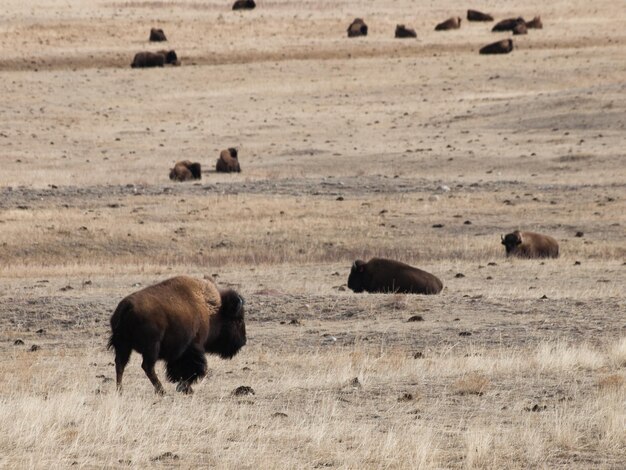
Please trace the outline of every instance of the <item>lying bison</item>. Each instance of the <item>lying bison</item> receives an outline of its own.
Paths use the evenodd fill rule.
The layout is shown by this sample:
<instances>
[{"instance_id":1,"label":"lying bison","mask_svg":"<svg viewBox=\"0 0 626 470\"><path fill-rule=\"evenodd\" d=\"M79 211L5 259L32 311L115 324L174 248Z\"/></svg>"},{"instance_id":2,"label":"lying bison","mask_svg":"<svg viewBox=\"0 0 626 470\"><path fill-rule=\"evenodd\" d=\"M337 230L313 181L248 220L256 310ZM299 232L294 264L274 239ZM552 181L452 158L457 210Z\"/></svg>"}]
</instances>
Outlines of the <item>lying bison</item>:
<instances>
[{"instance_id":1,"label":"lying bison","mask_svg":"<svg viewBox=\"0 0 626 470\"><path fill-rule=\"evenodd\" d=\"M174 167L170 171L169 177L171 181L172 180L182 182L192 180L196 180L201 179L201 163L193 163L188 160L177 162Z\"/></svg>"},{"instance_id":2,"label":"lying bison","mask_svg":"<svg viewBox=\"0 0 626 470\"><path fill-rule=\"evenodd\" d=\"M231 148L222 151L216 163L216 172L239 172L241 171L239 162L237 149L233 148Z\"/></svg>"},{"instance_id":3,"label":"lying bison","mask_svg":"<svg viewBox=\"0 0 626 470\"><path fill-rule=\"evenodd\" d=\"M436 31L442 31L446 30L459 29L461 24L461 18L459 17L451 17L445 21L436 25L435 30Z\"/></svg>"},{"instance_id":4,"label":"lying bison","mask_svg":"<svg viewBox=\"0 0 626 470\"><path fill-rule=\"evenodd\" d=\"M249 10L253 9L257 6L256 5L254 0L236 0L232 6L232 10Z\"/></svg>"},{"instance_id":5,"label":"lying bison","mask_svg":"<svg viewBox=\"0 0 626 470\"><path fill-rule=\"evenodd\" d=\"M532 20L525 23L526 27L529 29L542 29L543 25L540 16L535 16Z\"/></svg>"},{"instance_id":6,"label":"lying bison","mask_svg":"<svg viewBox=\"0 0 626 470\"><path fill-rule=\"evenodd\" d=\"M497 23L492 29L493 32L512 31L520 22L525 24L525 20L521 17L516 18L511 18L503 20Z\"/></svg>"},{"instance_id":7,"label":"lying bison","mask_svg":"<svg viewBox=\"0 0 626 470\"><path fill-rule=\"evenodd\" d=\"M154 387L156 393L163 394L164 389L155 372L155 364L160 358L166 362L166 374L169 381L177 383L177 391L192 393L192 385L207 374L206 352L230 360L246 343L246 333L244 319L244 301L234 290L219 291L212 281L200 280L185 276L172 278L129 295L120 302L110 320L112 333L107 347L115 349L115 360L117 387L121 393L123 373L133 349L143 356L142 368Z\"/></svg>"},{"instance_id":8,"label":"lying bison","mask_svg":"<svg viewBox=\"0 0 626 470\"><path fill-rule=\"evenodd\" d=\"M359 293L364 291L371 292L394 293L437 294L442 290L443 284L437 277L427 272L400 262L393 260L378 258L373 258L367 262L356 260L353 265L348 280L348 286L352 291Z\"/></svg>"},{"instance_id":9,"label":"lying bison","mask_svg":"<svg viewBox=\"0 0 626 470\"><path fill-rule=\"evenodd\" d=\"M134 68L157 67L162 67L166 64L177 65L179 64L177 56L174 50L166 51L167 50L162 50L155 53L151 52L140 52L135 55L130 67Z\"/></svg>"},{"instance_id":10,"label":"lying bison","mask_svg":"<svg viewBox=\"0 0 626 470\"><path fill-rule=\"evenodd\" d=\"M395 38L416 38L417 36L416 32L415 30L411 28L407 28L404 24L398 24L396 27L395 34Z\"/></svg>"},{"instance_id":11,"label":"lying bison","mask_svg":"<svg viewBox=\"0 0 626 470\"><path fill-rule=\"evenodd\" d=\"M532 232L521 232L517 230L513 232L501 237L501 243L506 247L506 256L515 256L523 258L557 258L559 255L559 249L558 242L550 236Z\"/></svg>"},{"instance_id":12,"label":"lying bison","mask_svg":"<svg viewBox=\"0 0 626 470\"><path fill-rule=\"evenodd\" d=\"M155 28L151 28L150 32L149 41L152 42L160 42L167 41L167 39L162 29Z\"/></svg>"},{"instance_id":13,"label":"lying bison","mask_svg":"<svg viewBox=\"0 0 626 470\"><path fill-rule=\"evenodd\" d=\"M350 25L347 30L348 37L367 36L368 32L368 27L365 23L363 19L357 17Z\"/></svg>"},{"instance_id":14,"label":"lying bison","mask_svg":"<svg viewBox=\"0 0 626 470\"><path fill-rule=\"evenodd\" d=\"M482 47L479 51L480 54L501 54L510 53L513 49L513 43L512 39L507 39L499 41Z\"/></svg>"},{"instance_id":15,"label":"lying bison","mask_svg":"<svg viewBox=\"0 0 626 470\"><path fill-rule=\"evenodd\" d=\"M468 9L467 12L467 20L469 21L480 22L487 22L494 21L494 17L489 14L483 13L479 11Z\"/></svg>"}]
</instances>

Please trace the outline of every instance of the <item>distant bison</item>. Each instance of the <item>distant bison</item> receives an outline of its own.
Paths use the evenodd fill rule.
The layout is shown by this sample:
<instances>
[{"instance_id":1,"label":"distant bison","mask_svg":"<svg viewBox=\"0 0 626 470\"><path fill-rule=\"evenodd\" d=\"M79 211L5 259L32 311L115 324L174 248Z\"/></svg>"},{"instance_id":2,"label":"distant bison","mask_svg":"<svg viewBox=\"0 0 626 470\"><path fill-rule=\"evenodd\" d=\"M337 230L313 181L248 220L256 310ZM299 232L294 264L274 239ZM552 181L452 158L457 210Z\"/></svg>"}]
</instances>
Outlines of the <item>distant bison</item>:
<instances>
[{"instance_id":1,"label":"distant bison","mask_svg":"<svg viewBox=\"0 0 626 470\"><path fill-rule=\"evenodd\" d=\"M351 269L348 280L348 287L355 292L359 293L364 291L371 292L394 293L437 294L442 290L443 284L437 277L427 272L398 261L379 258L373 258L367 262L356 260Z\"/></svg>"},{"instance_id":2,"label":"distant bison","mask_svg":"<svg viewBox=\"0 0 626 470\"><path fill-rule=\"evenodd\" d=\"M511 31L520 23L526 23L522 17L517 18L511 18L503 20L494 25L492 29L493 32Z\"/></svg>"},{"instance_id":3,"label":"distant bison","mask_svg":"<svg viewBox=\"0 0 626 470\"><path fill-rule=\"evenodd\" d=\"M489 14L483 13L479 11L468 9L467 12L467 20L469 21L480 22L489 22L494 20L494 18Z\"/></svg>"},{"instance_id":4,"label":"distant bison","mask_svg":"<svg viewBox=\"0 0 626 470\"><path fill-rule=\"evenodd\" d=\"M232 6L232 10L249 10L253 9L257 6L256 5L254 0L236 0Z\"/></svg>"},{"instance_id":5,"label":"distant bison","mask_svg":"<svg viewBox=\"0 0 626 470\"><path fill-rule=\"evenodd\" d=\"M489 54L503 54L510 53L513 49L513 43L512 39L507 39L499 41L485 46L480 49L479 53L484 55Z\"/></svg>"},{"instance_id":6,"label":"distant bison","mask_svg":"<svg viewBox=\"0 0 626 470\"><path fill-rule=\"evenodd\" d=\"M178 65L179 64L177 56L174 50L166 51L167 50L162 50L155 53L151 52L140 52L135 55L130 67L134 68L157 67L162 67L166 64Z\"/></svg>"},{"instance_id":7,"label":"distant bison","mask_svg":"<svg viewBox=\"0 0 626 470\"><path fill-rule=\"evenodd\" d=\"M526 27L529 29L542 29L543 25L540 16L535 16L532 20L525 23Z\"/></svg>"},{"instance_id":8,"label":"distant bison","mask_svg":"<svg viewBox=\"0 0 626 470\"><path fill-rule=\"evenodd\" d=\"M230 359L246 344L246 333L244 319L244 301L234 290L219 291L212 281L200 280L185 276L178 276L131 294L120 302L110 320L112 332L108 345L115 350L115 361L117 388L121 393L123 373L133 349L143 356L142 368L154 387L156 393L163 394L164 389L155 372L155 363L162 358L166 363L166 374L169 381L177 383L177 391L192 393L192 385L207 374L206 352Z\"/></svg>"},{"instance_id":9,"label":"distant bison","mask_svg":"<svg viewBox=\"0 0 626 470\"><path fill-rule=\"evenodd\" d=\"M169 178L176 181L183 182L185 181L201 179L201 163L193 163L188 160L177 162L174 167L170 171Z\"/></svg>"},{"instance_id":10,"label":"distant bison","mask_svg":"<svg viewBox=\"0 0 626 470\"><path fill-rule=\"evenodd\" d=\"M216 172L239 172L241 171L239 162L237 149L233 148L231 148L222 151L216 163Z\"/></svg>"},{"instance_id":11,"label":"distant bison","mask_svg":"<svg viewBox=\"0 0 626 470\"><path fill-rule=\"evenodd\" d=\"M501 237L501 243L506 247L506 256L515 256L523 258L557 258L559 255L559 249L558 242L550 236L532 232L521 232L517 230L513 232Z\"/></svg>"},{"instance_id":12,"label":"distant bison","mask_svg":"<svg viewBox=\"0 0 626 470\"><path fill-rule=\"evenodd\" d=\"M150 32L149 41L152 42L160 42L167 41L167 39L162 29L155 28L151 28Z\"/></svg>"},{"instance_id":13,"label":"distant bison","mask_svg":"<svg viewBox=\"0 0 626 470\"><path fill-rule=\"evenodd\" d=\"M417 36L416 32L415 30L411 28L407 28L404 24L398 24L396 27L395 34L395 38L416 38Z\"/></svg>"},{"instance_id":14,"label":"distant bison","mask_svg":"<svg viewBox=\"0 0 626 470\"><path fill-rule=\"evenodd\" d=\"M519 22L513 27L512 31L514 35L526 35L528 32L528 30L525 22Z\"/></svg>"},{"instance_id":15,"label":"distant bison","mask_svg":"<svg viewBox=\"0 0 626 470\"><path fill-rule=\"evenodd\" d=\"M436 25L435 30L436 31L442 31L446 30L459 29L461 24L461 18L459 17L451 17L445 21Z\"/></svg>"},{"instance_id":16,"label":"distant bison","mask_svg":"<svg viewBox=\"0 0 626 470\"><path fill-rule=\"evenodd\" d=\"M357 17L350 25L347 30L348 37L367 36L368 32L368 27L365 23L363 19Z\"/></svg>"}]
</instances>

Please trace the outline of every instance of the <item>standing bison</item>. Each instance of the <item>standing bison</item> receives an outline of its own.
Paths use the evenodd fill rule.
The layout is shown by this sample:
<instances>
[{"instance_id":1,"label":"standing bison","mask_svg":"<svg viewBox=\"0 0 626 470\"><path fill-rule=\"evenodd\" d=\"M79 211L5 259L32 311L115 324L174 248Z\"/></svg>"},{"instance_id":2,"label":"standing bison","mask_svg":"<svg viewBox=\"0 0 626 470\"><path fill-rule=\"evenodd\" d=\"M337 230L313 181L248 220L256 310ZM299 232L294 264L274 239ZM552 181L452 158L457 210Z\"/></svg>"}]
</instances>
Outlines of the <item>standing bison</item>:
<instances>
[{"instance_id":1,"label":"standing bison","mask_svg":"<svg viewBox=\"0 0 626 470\"><path fill-rule=\"evenodd\" d=\"M163 30L159 28L151 28L150 32L149 41L152 42L160 42L167 41L167 39L165 35Z\"/></svg>"},{"instance_id":2,"label":"standing bison","mask_svg":"<svg viewBox=\"0 0 626 470\"><path fill-rule=\"evenodd\" d=\"M200 280L185 276L178 276L131 294L121 301L112 316L110 321L112 332L108 345L115 350L115 360L117 387L121 393L123 373L133 350L143 355L142 368L154 387L156 393L163 394L165 390L155 372L155 363L162 358L166 363L166 374L169 381L177 383L177 391L193 393L191 386L208 373L205 353L215 354L230 360L246 343L246 333L244 319L244 301L234 290L219 291L212 281Z\"/></svg>"},{"instance_id":3,"label":"standing bison","mask_svg":"<svg viewBox=\"0 0 626 470\"><path fill-rule=\"evenodd\" d=\"M559 255L559 249L558 242L552 237L537 233L517 230L513 232L501 237L501 243L505 246L507 257L514 256L524 258L557 258Z\"/></svg>"},{"instance_id":4,"label":"standing bison","mask_svg":"<svg viewBox=\"0 0 626 470\"><path fill-rule=\"evenodd\" d=\"M237 149L233 148L231 148L222 151L216 163L216 172L239 172L241 171L239 162Z\"/></svg>"},{"instance_id":5,"label":"standing bison","mask_svg":"<svg viewBox=\"0 0 626 470\"><path fill-rule=\"evenodd\" d=\"M437 294L443 289L442 281L432 274L398 261L379 258L373 258L367 262L356 260L353 265L348 280L348 287L356 293L367 292L394 293Z\"/></svg>"},{"instance_id":6,"label":"standing bison","mask_svg":"<svg viewBox=\"0 0 626 470\"><path fill-rule=\"evenodd\" d=\"M445 21L436 25L435 30L436 31L442 31L455 29L459 29L461 24L461 18L459 17L451 17Z\"/></svg>"},{"instance_id":7,"label":"standing bison","mask_svg":"<svg viewBox=\"0 0 626 470\"><path fill-rule=\"evenodd\" d=\"M355 18L353 22L348 26L347 33L348 37L367 36L368 32L368 27L365 23L363 19L359 18Z\"/></svg>"},{"instance_id":8,"label":"standing bison","mask_svg":"<svg viewBox=\"0 0 626 470\"><path fill-rule=\"evenodd\" d=\"M169 178L172 180L182 182L186 181L193 180L201 179L201 163L193 163L188 160L176 162L175 167L170 170Z\"/></svg>"}]
</instances>

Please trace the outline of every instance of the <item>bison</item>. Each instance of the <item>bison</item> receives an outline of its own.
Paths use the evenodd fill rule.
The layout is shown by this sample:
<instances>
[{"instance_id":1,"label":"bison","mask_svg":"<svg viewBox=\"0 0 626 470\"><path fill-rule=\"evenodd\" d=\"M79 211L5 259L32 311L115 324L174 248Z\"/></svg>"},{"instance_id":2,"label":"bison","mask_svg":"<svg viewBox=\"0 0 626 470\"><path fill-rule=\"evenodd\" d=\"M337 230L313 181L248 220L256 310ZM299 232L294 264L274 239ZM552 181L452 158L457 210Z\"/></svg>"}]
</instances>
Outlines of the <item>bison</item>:
<instances>
[{"instance_id":1,"label":"bison","mask_svg":"<svg viewBox=\"0 0 626 470\"><path fill-rule=\"evenodd\" d=\"M167 41L167 39L162 29L155 28L151 28L150 32L149 41L152 42L160 42Z\"/></svg>"},{"instance_id":2,"label":"bison","mask_svg":"<svg viewBox=\"0 0 626 470\"><path fill-rule=\"evenodd\" d=\"M517 230L501 237L501 243L505 246L507 257L511 256L515 256L523 258L557 258L559 255L559 249L558 242L552 237L537 233Z\"/></svg>"},{"instance_id":3,"label":"bison","mask_svg":"<svg viewBox=\"0 0 626 470\"><path fill-rule=\"evenodd\" d=\"M216 163L216 172L239 172L241 171L239 162L237 149L233 148L231 148L222 151Z\"/></svg>"},{"instance_id":4,"label":"bison","mask_svg":"<svg viewBox=\"0 0 626 470\"><path fill-rule=\"evenodd\" d=\"M513 49L513 39L506 39L504 40L498 41L482 47L479 51L480 54L501 54L510 53Z\"/></svg>"},{"instance_id":5,"label":"bison","mask_svg":"<svg viewBox=\"0 0 626 470\"><path fill-rule=\"evenodd\" d=\"M525 20L521 17L516 18L511 18L503 20L497 23L492 29L493 32L510 31L514 29L517 24L521 23L525 24Z\"/></svg>"},{"instance_id":6,"label":"bison","mask_svg":"<svg viewBox=\"0 0 626 470\"><path fill-rule=\"evenodd\" d=\"M118 305L110 320L112 333L108 345L108 349L114 348L117 390L121 393L123 373L133 350L143 355L142 368L151 382L157 394L164 394L164 389L154 370L157 360L164 360L166 364L166 375L169 381L177 383L177 391L193 393L191 386L208 373L205 353L215 354L230 360L246 343L246 333L244 319L244 299L234 290L218 290L212 281L195 279L187 276L178 276L133 293L123 299Z\"/></svg>"},{"instance_id":7,"label":"bison","mask_svg":"<svg viewBox=\"0 0 626 470\"><path fill-rule=\"evenodd\" d=\"M398 24L396 27L395 34L395 38L416 38L417 36L416 32L415 30L411 28L407 28L404 24Z\"/></svg>"},{"instance_id":8,"label":"bison","mask_svg":"<svg viewBox=\"0 0 626 470\"><path fill-rule=\"evenodd\" d=\"M256 4L254 0L236 0L232 6L232 10L250 10L255 8Z\"/></svg>"},{"instance_id":9,"label":"bison","mask_svg":"<svg viewBox=\"0 0 626 470\"><path fill-rule=\"evenodd\" d=\"M186 181L193 180L201 179L201 163L193 163L188 160L177 162L174 167L170 171L169 177L171 181L172 180L182 182Z\"/></svg>"},{"instance_id":10,"label":"bison","mask_svg":"<svg viewBox=\"0 0 626 470\"><path fill-rule=\"evenodd\" d=\"M532 20L525 23L526 27L529 29L543 29L543 25L540 16L535 16Z\"/></svg>"},{"instance_id":11,"label":"bison","mask_svg":"<svg viewBox=\"0 0 626 470\"><path fill-rule=\"evenodd\" d=\"M467 12L467 20L469 21L480 22L487 22L494 21L494 17L489 14L483 13L479 11L468 9Z\"/></svg>"},{"instance_id":12,"label":"bison","mask_svg":"<svg viewBox=\"0 0 626 470\"><path fill-rule=\"evenodd\" d=\"M166 64L178 65L179 63L177 56L174 50L166 51L168 50L162 50L155 53L151 52L140 52L135 55L130 67L134 68L155 67L162 67Z\"/></svg>"},{"instance_id":13,"label":"bison","mask_svg":"<svg viewBox=\"0 0 626 470\"><path fill-rule=\"evenodd\" d=\"M459 29L461 24L461 18L459 17L451 17L445 21L436 25L435 30L436 31L442 31L446 30Z\"/></svg>"},{"instance_id":14,"label":"bison","mask_svg":"<svg viewBox=\"0 0 626 470\"><path fill-rule=\"evenodd\" d=\"M371 292L394 293L437 294L443 289L442 281L432 274L398 261L379 258L373 258L366 262L357 259L353 264L348 279L348 286L353 292L360 293L364 291Z\"/></svg>"},{"instance_id":15,"label":"bison","mask_svg":"<svg viewBox=\"0 0 626 470\"><path fill-rule=\"evenodd\" d=\"M347 30L348 37L367 36L368 32L368 27L365 23L363 19L359 18L355 18L353 22L350 25Z\"/></svg>"},{"instance_id":16,"label":"bison","mask_svg":"<svg viewBox=\"0 0 626 470\"><path fill-rule=\"evenodd\" d=\"M525 35L529 32L528 31L526 23L522 22L518 22L514 27L512 30L513 35Z\"/></svg>"}]
</instances>

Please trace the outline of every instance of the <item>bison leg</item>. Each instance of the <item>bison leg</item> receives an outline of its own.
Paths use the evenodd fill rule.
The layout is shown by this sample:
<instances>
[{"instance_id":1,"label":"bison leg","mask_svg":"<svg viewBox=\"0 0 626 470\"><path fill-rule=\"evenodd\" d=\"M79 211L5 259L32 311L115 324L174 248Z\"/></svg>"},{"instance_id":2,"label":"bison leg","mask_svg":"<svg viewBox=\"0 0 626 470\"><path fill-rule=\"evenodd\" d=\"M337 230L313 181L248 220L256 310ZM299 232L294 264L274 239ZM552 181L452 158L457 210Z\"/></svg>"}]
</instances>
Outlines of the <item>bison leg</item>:
<instances>
[{"instance_id":1,"label":"bison leg","mask_svg":"<svg viewBox=\"0 0 626 470\"><path fill-rule=\"evenodd\" d=\"M189 381L183 381L179 382L176 388L176 392L181 392L185 394L193 394L193 390L191 385Z\"/></svg>"},{"instance_id":2,"label":"bison leg","mask_svg":"<svg viewBox=\"0 0 626 470\"><path fill-rule=\"evenodd\" d=\"M165 391L155 372L155 365L158 358L157 346L150 351L143 352L142 368L151 382L154 387L157 394L163 395Z\"/></svg>"},{"instance_id":3,"label":"bison leg","mask_svg":"<svg viewBox=\"0 0 626 470\"><path fill-rule=\"evenodd\" d=\"M116 348L115 352L116 352L115 358L116 376L117 391L120 393L122 392L122 382L124 370L129 360L132 350L131 348L127 348L122 346Z\"/></svg>"},{"instance_id":4,"label":"bison leg","mask_svg":"<svg viewBox=\"0 0 626 470\"><path fill-rule=\"evenodd\" d=\"M207 364L204 350L198 345L192 343L183 353L178 359L167 361L166 368L167 379L173 382L178 382L176 390L185 393L193 393L191 385L201 378L205 376L207 372Z\"/></svg>"}]
</instances>

